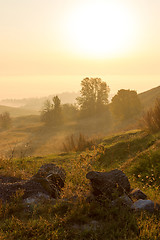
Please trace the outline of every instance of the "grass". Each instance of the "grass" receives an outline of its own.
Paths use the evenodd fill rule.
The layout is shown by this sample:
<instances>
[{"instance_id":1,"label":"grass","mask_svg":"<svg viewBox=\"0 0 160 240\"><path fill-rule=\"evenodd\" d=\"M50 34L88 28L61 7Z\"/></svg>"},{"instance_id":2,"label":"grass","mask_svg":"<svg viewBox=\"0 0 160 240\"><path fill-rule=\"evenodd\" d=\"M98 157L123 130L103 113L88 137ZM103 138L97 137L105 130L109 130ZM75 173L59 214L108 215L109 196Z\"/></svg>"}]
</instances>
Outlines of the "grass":
<instances>
[{"instance_id":1,"label":"grass","mask_svg":"<svg viewBox=\"0 0 160 240\"><path fill-rule=\"evenodd\" d=\"M160 201L160 190L159 188L160 180L158 175L160 171L160 153L159 144L160 134L149 134L138 130L134 130L105 138L98 146L91 150L86 150L83 152L72 152L53 155L34 157L29 157L22 159L5 159L1 160L0 169L0 175L4 175L18 177L22 179L29 179L32 175L36 173L40 166L45 163L54 163L64 168L67 174L65 186L61 194L61 198L56 203L50 200L45 200L36 204L25 205L22 201L23 191L18 192L16 196L13 198L11 203L0 204L0 239L13 239L17 240L34 239L74 240L78 239L83 240L87 239L94 240L104 239L108 240L135 239L160 239L160 212L152 214L146 212L138 213L131 211L127 208L122 206L120 203L114 207L110 207L110 202L107 201L102 204L95 202L86 202L90 187L88 180L84 177L89 170L99 170L108 171L115 168L123 169L129 178L133 188L138 187L142 190L153 200Z\"/></svg>"},{"instance_id":2,"label":"grass","mask_svg":"<svg viewBox=\"0 0 160 240\"><path fill-rule=\"evenodd\" d=\"M81 133L77 134L79 135L74 135L72 134L66 137L64 143L63 141L63 146L62 151L67 152L75 151L76 152L85 151L87 149L93 149L94 146L98 145L98 142L100 142L100 139L96 138L90 138Z\"/></svg>"}]
</instances>

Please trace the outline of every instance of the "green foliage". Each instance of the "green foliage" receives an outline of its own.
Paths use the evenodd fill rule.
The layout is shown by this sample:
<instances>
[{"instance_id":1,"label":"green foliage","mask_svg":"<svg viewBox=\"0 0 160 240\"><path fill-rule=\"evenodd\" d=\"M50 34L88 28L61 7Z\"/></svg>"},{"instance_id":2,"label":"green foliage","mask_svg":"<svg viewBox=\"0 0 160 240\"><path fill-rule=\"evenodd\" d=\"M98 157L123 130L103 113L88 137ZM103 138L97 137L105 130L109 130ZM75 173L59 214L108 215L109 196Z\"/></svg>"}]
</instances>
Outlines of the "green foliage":
<instances>
[{"instance_id":1,"label":"green foliage","mask_svg":"<svg viewBox=\"0 0 160 240\"><path fill-rule=\"evenodd\" d=\"M5 113L0 114L0 125L2 129L6 129L10 127L11 125L11 118L9 113L7 112L3 112Z\"/></svg>"},{"instance_id":2,"label":"green foliage","mask_svg":"<svg viewBox=\"0 0 160 240\"><path fill-rule=\"evenodd\" d=\"M77 101L81 111L82 116L88 117L96 115L100 113L103 113L108 102L109 87L107 86L106 82L104 82L99 78L86 78L81 81L81 85L82 87L80 93L81 93L81 97L77 98Z\"/></svg>"},{"instance_id":3,"label":"green foliage","mask_svg":"<svg viewBox=\"0 0 160 240\"><path fill-rule=\"evenodd\" d=\"M145 129L152 133L157 132L159 132L160 130L160 99L157 99L155 103L154 107L147 111L146 113L141 120L141 128Z\"/></svg>"},{"instance_id":4,"label":"green foliage","mask_svg":"<svg viewBox=\"0 0 160 240\"><path fill-rule=\"evenodd\" d=\"M111 106L111 110L113 114L117 119L121 120L125 120L130 119L138 115L141 111L141 104L136 91L132 90L128 90L120 89L117 94L112 98Z\"/></svg>"}]
</instances>

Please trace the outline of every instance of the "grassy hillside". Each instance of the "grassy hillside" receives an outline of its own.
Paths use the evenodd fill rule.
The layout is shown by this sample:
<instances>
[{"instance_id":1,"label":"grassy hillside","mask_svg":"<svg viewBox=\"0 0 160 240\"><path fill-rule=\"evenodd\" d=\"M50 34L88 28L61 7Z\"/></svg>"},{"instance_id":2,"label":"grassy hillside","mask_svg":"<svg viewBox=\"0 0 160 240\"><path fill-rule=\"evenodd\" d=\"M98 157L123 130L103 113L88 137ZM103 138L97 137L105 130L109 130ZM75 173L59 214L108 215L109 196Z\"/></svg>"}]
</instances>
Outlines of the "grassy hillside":
<instances>
[{"instance_id":1,"label":"grassy hillside","mask_svg":"<svg viewBox=\"0 0 160 240\"><path fill-rule=\"evenodd\" d=\"M2 105L0 105L0 114L4 112L8 112L9 113L11 117L17 117L31 115L37 115L40 113L37 111L31 110L22 108L10 107Z\"/></svg>"},{"instance_id":2,"label":"grassy hillside","mask_svg":"<svg viewBox=\"0 0 160 240\"><path fill-rule=\"evenodd\" d=\"M90 239L94 240L105 239L113 240L136 239L160 239L160 212L152 214L145 212L141 213L133 212L120 205L110 208L107 201L104 205L93 202L90 203L85 200L90 187L88 180L84 177L89 170L108 171L115 168L123 170L129 178L132 188L140 187L147 195L149 199L160 202L160 180L159 176L160 168L160 134L151 135L139 130L125 132L108 137L103 139L99 145L91 150L87 150L83 152L62 153L57 155L50 155L43 157L30 157L23 159L4 159L1 161L0 176L9 176L27 179L37 172L40 166L45 163L54 163L64 168L67 175L65 186L62 193L61 198L56 204L49 200L36 204L32 204L27 208L22 204L21 193L14 198L12 203L1 206L0 217L0 233L1 239L53 239L57 240L74 239L81 240Z\"/></svg>"},{"instance_id":3,"label":"grassy hillside","mask_svg":"<svg viewBox=\"0 0 160 240\"><path fill-rule=\"evenodd\" d=\"M155 88L154 88L142 93L138 94L140 100L144 109L145 110L150 109L148 108L153 107L154 104L156 99L159 98L160 98L160 86L159 86Z\"/></svg>"}]
</instances>

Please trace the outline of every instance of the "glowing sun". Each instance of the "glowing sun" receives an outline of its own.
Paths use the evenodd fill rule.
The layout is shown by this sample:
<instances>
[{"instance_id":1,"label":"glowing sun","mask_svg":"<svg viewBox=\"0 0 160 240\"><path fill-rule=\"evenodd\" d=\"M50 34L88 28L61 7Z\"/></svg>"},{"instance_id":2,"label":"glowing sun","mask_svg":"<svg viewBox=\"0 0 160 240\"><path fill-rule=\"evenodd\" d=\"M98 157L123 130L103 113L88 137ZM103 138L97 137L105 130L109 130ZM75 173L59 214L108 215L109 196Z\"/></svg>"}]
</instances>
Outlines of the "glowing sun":
<instances>
[{"instance_id":1,"label":"glowing sun","mask_svg":"<svg viewBox=\"0 0 160 240\"><path fill-rule=\"evenodd\" d=\"M65 32L67 36L68 40L67 44L69 44L72 51L78 52L80 54L88 56L107 57L119 56L129 51L132 47L134 45L136 33L136 25L134 17L130 9L127 8L123 5L114 1L109 1L101 1L95 2L93 1L89 3L84 2L80 5L72 9L70 13L67 21L65 27Z\"/></svg>"}]
</instances>

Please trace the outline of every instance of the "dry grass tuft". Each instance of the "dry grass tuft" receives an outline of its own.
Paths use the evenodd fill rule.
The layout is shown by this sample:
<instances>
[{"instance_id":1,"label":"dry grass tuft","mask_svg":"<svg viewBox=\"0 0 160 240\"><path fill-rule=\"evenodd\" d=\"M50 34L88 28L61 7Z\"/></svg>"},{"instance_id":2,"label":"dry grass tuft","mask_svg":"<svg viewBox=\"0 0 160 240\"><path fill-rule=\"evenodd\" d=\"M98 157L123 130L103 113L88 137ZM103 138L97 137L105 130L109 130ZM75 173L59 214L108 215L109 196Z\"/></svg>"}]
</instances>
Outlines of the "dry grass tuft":
<instances>
[{"instance_id":1,"label":"dry grass tuft","mask_svg":"<svg viewBox=\"0 0 160 240\"><path fill-rule=\"evenodd\" d=\"M143 117L141 121L141 126L144 130L144 128L151 133L159 132L160 130L160 98L156 100L155 105L154 107L147 111L145 115Z\"/></svg>"},{"instance_id":2,"label":"dry grass tuft","mask_svg":"<svg viewBox=\"0 0 160 240\"><path fill-rule=\"evenodd\" d=\"M63 143L62 151L66 152L70 152L75 151L73 152L83 151L87 149L92 149L93 147L93 146L97 145L98 141L98 139L94 138L89 138L84 135L81 133L78 134L80 135L76 135L72 134L66 137Z\"/></svg>"}]
</instances>

